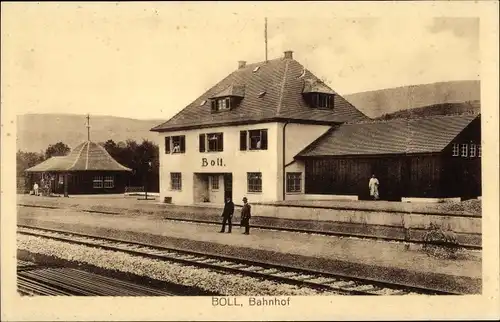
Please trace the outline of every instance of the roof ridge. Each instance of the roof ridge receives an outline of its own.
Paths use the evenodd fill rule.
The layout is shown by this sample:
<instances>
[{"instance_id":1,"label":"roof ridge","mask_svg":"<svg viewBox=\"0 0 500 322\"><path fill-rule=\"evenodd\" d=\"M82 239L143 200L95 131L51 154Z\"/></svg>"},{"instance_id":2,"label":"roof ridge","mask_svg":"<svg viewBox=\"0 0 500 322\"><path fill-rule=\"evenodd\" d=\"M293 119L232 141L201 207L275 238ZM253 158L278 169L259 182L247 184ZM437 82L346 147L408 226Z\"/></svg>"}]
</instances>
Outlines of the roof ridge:
<instances>
[{"instance_id":1,"label":"roof ridge","mask_svg":"<svg viewBox=\"0 0 500 322\"><path fill-rule=\"evenodd\" d=\"M470 116L478 116L482 113L470 113L465 112L465 113L442 114L411 117L405 117L386 119L372 119L359 121L347 122L343 123L347 125L361 124L365 124L386 123L400 121L407 121L427 119L443 117L447 117Z\"/></svg>"},{"instance_id":2,"label":"roof ridge","mask_svg":"<svg viewBox=\"0 0 500 322\"><path fill-rule=\"evenodd\" d=\"M90 141L88 141L86 155L85 171L86 170L88 170L89 154L90 145Z\"/></svg>"},{"instance_id":3,"label":"roof ridge","mask_svg":"<svg viewBox=\"0 0 500 322\"><path fill-rule=\"evenodd\" d=\"M279 116L282 105L284 93L287 77L289 62L289 60L288 59L285 63L285 69L283 74L283 78L280 90L276 115Z\"/></svg>"},{"instance_id":4,"label":"roof ridge","mask_svg":"<svg viewBox=\"0 0 500 322\"><path fill-rule=\"evenodd\" d=\"M87 141L82 144L82 147L79 153L78 152L78 156L75 159L73 163L69 168L68 166L68 170L69 170L74 167L80 158L82 152L84 148L83 146L87 143L89 142Z\"/></svg>"}]
</instances>

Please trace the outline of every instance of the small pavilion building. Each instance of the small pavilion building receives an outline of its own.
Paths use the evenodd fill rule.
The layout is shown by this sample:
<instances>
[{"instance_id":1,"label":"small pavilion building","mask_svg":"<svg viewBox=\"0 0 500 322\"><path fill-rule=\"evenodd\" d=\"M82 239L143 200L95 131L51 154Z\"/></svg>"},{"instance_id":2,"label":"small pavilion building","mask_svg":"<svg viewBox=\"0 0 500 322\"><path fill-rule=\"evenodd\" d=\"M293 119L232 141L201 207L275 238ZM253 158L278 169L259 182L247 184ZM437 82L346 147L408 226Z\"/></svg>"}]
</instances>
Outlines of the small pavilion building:
<instances>
[{"instance_id":1,"label":"small pavilion building","mask_svg":"<svg viewBox=\"0 0 500 322\"><path fill-rule=\"evenodd\" d=\"M35 166L25 171L31 174L31 187L36 181L39 185L41 190L49 191L51 193L62 194L66 195L71 194L104 194L123 193L128 181L129 175L132 170L122 165L112 158L106 150L101 145L87 140L76 147L66 156L54 156Z\"/></svg>"}]
</instances>

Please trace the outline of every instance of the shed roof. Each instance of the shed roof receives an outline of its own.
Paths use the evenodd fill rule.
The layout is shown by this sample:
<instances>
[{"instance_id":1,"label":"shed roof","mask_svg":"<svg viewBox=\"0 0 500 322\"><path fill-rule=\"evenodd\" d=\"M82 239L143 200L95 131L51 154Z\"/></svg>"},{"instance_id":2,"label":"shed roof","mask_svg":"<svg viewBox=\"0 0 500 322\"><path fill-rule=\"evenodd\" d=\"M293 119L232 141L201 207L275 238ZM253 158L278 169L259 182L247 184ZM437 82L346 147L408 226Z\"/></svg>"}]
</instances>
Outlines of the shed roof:
<instances>
[{"instance_id":1,"label":"shed roof","mask_svg":"<svg viewBox=\"0 0 500 322\"><path fill-rule=\"evenodd\" d=\"M52 157L37 165L26 170L28 172L54 172L77 171L131 171L131 169L123 166L113 159L105 149L101 145L87 140L76 147L66 156L60 156Z\"/></svg>"},{"instance_id":2,"label":"shed roof","mask_svg":"<svg viewBox=\"0 0 500 322\"><path fill-rule=\"evenodd\" d=\"M151 129L158 132L178 130L199 127L206 127L223 125L282 120L313 122L325 124L331 124L366 119L368 118L340 95L335 95L333 110L311 108L305 101L302 95L304 89L311 84L321 84L321 89L330 93L336 93L325 85L314 75L298 62L292 58L279 58L265 62L261 62L247 65L236 70L203 94L168 121ZM218 96L230 89L235 90L240 86L244 86L244 97L240 104L230 110L211 114L209 99Z\"/></svg>"},{"instance_id":3,"label":"shed roof","mask_svg":"<svg viewBox=\"0 0 500 322\"><path fill-rule=\"evenodd\" d=\"M414 119L397 119L386 121L377 121L343 124L330 130L323 136L300 152L296 157L338 156L359 155L403 154L412 153L431 153L440 152L461 132L475 119L481 116L468 114L466 115L443 115Z\"/></svg>"}]
</instances>

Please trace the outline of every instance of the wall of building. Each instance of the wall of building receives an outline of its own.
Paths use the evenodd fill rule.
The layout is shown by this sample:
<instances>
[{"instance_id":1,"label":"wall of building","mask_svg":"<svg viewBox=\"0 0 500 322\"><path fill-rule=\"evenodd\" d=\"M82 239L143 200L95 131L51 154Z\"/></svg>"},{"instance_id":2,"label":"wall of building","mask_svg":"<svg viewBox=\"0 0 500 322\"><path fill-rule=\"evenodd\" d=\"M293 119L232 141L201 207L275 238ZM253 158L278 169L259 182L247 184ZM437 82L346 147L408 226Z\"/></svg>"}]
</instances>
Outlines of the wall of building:
<instances>
[{"instance_id":1,"label":"wall of building","mask_svg":"<svg viewBox=\"0 0 500 322\"><path fill-rule=\"evenodd\" d=\"M283 184L286 184L286 178L284 182L282 173L283 165L286 165L285 170L285 177L287 172L298 172L302 173L301 188L301 192L285 192L285 199L301 199L305 198L304 194L305 170L304 162L299 160L294 162L294 156L296 155L331 128L331 126L322 125L302 124L289 123L285 129L285 158L283 162L283 155L279 155L279 163L278 167L280 171L278 175L278 188L281 193L279 200L283 200L282 192L283 190ZM279 151L282 151L283 139L283 131L284 123L280 124Z\"/></svg>"},{"instance_id":2,"label":"wall of building","mask_svg":"<svg viewBox=\"0 0 500 322\"><path fill-rule=\"evenodd\" d=\"M162 201L165 197L172 197L173 204L192 204L195 200L195 186L194 181L200 179L195 179L194 173L233 173L233 200L238 204L245 195L251 202L270 201L276 200L280 194L276 184L276 178L278 170L278 158L279 152L277 148L278 144L278 123L273 123L258 124L201 129L173 132L159 133L157 143L160 148L160 196ZM240 151L240 130L268 129L268 150ZM224 147L222 152L199 152L199 134L224 132ZM165 154L165 136L185 135L185 153L175 154ZM247 192L247 172L262 172L262 192ZM182 187L180 191L171 189L170 172L180 172L182 176ZM196 193L198 197L202 193L198 187ZM219 188L223 189L222 181Z\"/></svg>"}]
</instances>

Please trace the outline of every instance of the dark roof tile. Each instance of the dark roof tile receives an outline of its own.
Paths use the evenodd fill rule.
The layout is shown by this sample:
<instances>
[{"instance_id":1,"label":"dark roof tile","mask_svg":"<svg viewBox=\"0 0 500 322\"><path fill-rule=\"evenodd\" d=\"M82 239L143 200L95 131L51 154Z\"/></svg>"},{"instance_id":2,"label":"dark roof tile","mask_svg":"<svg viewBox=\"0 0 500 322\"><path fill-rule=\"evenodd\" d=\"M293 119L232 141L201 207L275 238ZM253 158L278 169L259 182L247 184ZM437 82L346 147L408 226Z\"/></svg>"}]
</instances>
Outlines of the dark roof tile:
<instances>
[{"instance_id":1,"label":"dark roof tile","mask_svg":"<svg viewBox=\"0 0 500 322\"><path fill-rule=\"evenodd\" d=\"M481 116L468 114L462 115L433 116L415 119L397 119L386 121L375 121L344 124L332 129L326 134L299 153L296 157L335 156L361 155L403 154L408 153L432 153L441 151L467 126L476 118Z\"/></svg>"},{"instance_id":2,"label":"dark roof tile","mask_svg":"<svg viewBox=\"0 0 500 322\"><path fill-rule=\"evenodd\" d=\"M220 124L278 119L287 119L299 121L312 121L332 124L358 120L367 119L367 117L339 95L335 95L335 104L333 110L322 110L309 107L303 99L302 94L306 82L311 82L319 84L328 89L318 78L296 61L292 59L279 58L265 62L250 64L245 67L236 70L206 92L166 122L150 130L153 131L167 131L199 126L215 126ZM244 86L244 98L239 105L230 110L216 113L212 113L209 104L200 104L214 96L219 96L235 86ZM264 91L266 95L258 95ZM255 72L256 67L261 67Z\"/></svg>"}]
</instances>

